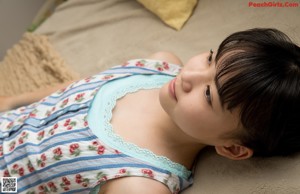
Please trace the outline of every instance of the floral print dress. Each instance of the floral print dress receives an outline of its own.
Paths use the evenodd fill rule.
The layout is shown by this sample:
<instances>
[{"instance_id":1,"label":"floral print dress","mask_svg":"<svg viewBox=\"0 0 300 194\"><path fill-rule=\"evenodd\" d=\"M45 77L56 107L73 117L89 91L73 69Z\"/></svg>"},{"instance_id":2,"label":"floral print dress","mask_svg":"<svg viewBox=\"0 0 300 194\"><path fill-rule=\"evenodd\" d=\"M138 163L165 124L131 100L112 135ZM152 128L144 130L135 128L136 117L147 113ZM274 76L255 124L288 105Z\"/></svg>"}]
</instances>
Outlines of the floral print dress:
<instances>
[{"instance_id":1,"label":"floral print dress","mask_svg":"<svg viewBox=\"0 0 300 194\"><path fill-rule=\"evenodd\" d=\"M108 81L139 74L149 74L176 75L180 69L178 66L159 61L149 60L131 60L120 66L117 66L101 73L73 83L66 88L58 91L36 103L7 112L0 113L0 177L17 177L18 185L18 193L32 194L61 193L90 193L97 186L104 184L106 181L121 177L130 176L138 176L150 178L161 182L167 186L172 193L176 193L192 184L192 179L190 175L184 177L146 161L125 154L105 143L97 136L92 131L87 120L87 116L94 97L103 84L107 83Z\"/></svg>"}]
</instances>

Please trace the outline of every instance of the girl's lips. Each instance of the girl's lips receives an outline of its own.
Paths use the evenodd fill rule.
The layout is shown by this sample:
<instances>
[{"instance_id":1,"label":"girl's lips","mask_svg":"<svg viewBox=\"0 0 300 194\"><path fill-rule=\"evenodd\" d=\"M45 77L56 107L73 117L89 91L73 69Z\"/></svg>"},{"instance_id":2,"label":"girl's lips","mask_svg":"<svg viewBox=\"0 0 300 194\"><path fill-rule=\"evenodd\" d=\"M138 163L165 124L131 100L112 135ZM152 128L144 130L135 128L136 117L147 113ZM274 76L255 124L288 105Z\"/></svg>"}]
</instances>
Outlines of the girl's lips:
<instances>
[{"instance_id":1,"label":"girl's lips","mask_svg":"<svg viewBox=\"0 0 300 194\"><path fill-rule=\"evenodd\" d=\"M176 78L172 80L171 80L169 84L169 88L168 86L169 90L169 92L170 96L176 100L177 101L176 93L175 92L175 88Z\"/></svg>"}]
</instances>

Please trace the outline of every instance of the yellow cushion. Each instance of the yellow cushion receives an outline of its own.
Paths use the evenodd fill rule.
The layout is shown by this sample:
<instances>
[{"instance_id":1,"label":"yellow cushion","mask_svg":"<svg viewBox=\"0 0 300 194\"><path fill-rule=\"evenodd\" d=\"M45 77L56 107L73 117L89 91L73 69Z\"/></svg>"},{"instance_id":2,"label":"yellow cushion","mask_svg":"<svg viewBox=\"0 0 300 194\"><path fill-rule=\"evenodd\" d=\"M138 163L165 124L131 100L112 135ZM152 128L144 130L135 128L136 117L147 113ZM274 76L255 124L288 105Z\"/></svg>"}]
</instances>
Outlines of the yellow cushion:
<instances>
[{"instance_id":1,"label":"yellow cushion","mask_svg":"<svg viewBox=\"0 0 300 194\"><path fill-rule=\"evenodd\" d=\"M176 30L180 30L184 24L189 18L192 14L195 6L196 6L197 2L197 0L136 0L149 10L155 14L168 25L176 29Z\"/></svg>"}]
</instances>

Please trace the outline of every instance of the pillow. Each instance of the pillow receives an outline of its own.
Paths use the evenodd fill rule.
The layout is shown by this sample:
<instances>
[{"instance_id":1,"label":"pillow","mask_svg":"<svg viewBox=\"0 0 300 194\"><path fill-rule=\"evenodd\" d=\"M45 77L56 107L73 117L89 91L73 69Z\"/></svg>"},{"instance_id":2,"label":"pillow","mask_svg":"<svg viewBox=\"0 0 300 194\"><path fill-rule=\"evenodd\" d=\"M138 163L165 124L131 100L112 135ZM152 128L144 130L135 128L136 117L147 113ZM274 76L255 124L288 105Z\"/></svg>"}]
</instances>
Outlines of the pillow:
<instances>
[{"instance_id":1,"label":"pillow","mask_svg":"<svg viewBox=\"0 0 300 194\"><path fill-rule=\"evenodd\" d=\"M197 0L136 0L140 3L146 8L155 14L164 22L168 25L176 29L176 30L180 30L184 24L189 18L192 14L195 6L196 6L197 2Z\"/></svg>"}]
</instances>

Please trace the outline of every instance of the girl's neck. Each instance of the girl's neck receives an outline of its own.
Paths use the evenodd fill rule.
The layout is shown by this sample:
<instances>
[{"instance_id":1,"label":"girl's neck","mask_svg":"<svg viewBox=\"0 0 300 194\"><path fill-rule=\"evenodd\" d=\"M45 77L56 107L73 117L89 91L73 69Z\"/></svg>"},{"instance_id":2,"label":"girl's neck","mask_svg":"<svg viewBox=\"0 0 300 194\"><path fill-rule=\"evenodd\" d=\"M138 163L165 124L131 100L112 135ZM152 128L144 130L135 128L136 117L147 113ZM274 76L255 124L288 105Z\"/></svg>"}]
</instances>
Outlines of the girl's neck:
<instances>
[{"instance_id":1,"label":"girl's neck","mask_svg":"<svg viewBox=\"0 0 300 194\"><path fill-rule=\"evenodd\" d=\"M154 89L152 90L141 90L135 93L129 94L118 101L116 106L113 111L113 117L111 122L116 133L120 135L126 141L132 142L140 147L148 149L158 155L162 155L167 157L173 161L181 164L190 169L191 168L198 153L204 146L195 141L193 138L188 136L184 133L178 127L170 118L162 108L159 101L159 90Z\"/></svg>"},{"instance_id":2,"label":"girl's neck","mask_svg":"<svg viewBox=\"0 0 300 194\"><path fill-rule=\"evenodd\" d=\"M157 115L158 116L156 120L157 128L156 126L157 131L160 135L163 147L164 147L170 156L174 161L177 161L182 164L189 168L191 168L194 162L194 160L197 156L200 150L202 150L206 145L197 142L194 138L189 136L182 131L173 121L169 116L162 108L161 106L158 106Z\"/></svg>"}]
</instances>

